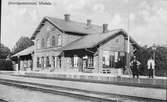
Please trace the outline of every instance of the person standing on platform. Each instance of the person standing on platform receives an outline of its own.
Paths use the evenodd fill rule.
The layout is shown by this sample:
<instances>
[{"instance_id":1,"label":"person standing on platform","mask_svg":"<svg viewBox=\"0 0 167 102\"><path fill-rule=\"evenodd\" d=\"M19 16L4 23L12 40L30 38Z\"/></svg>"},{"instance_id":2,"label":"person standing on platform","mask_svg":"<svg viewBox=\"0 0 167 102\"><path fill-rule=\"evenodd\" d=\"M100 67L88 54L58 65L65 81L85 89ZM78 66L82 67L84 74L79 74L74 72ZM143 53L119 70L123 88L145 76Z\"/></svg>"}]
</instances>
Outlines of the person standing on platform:
<instances>
[{"instance_id":1,"label":"person standing on platform","mask_svg":"<svg viewBox=\"0 0 167 102\"><path fill-rule=\"evenodd\" d=\"M148 68L148 72L149 78L153 78L153 72L155 68L155 62L152 57L148 60L147 64Z\"/></svg>"},{"instance_id":2,"label":"person standing on platform","mask_svg":"<svg viewBox=\"0 0 167 102\"><path fill-rule=\"evenodd\" d=\"M136 56L134 56L132 62L131 60L130 65L132 72L133 77L134 79L136 75L138 79L139 77L139 65L141 64L136 58Z\"/></svg>"}]
</instances>

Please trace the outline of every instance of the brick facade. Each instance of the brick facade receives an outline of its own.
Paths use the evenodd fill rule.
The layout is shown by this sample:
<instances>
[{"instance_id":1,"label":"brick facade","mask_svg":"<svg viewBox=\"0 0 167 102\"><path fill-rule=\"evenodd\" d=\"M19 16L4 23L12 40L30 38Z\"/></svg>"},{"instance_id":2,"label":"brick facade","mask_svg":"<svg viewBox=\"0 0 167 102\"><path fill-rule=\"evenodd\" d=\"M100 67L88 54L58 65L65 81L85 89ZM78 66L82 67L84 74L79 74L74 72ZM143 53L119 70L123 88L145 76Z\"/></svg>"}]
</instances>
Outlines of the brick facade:
<instances>
[{"instance_id":1,"label":"brick facade","mask_svg":"<svg viewBox=\"0 0 167 102\"><path fill-rule=\"evenodd\" d=\"M43 19L33 35L33 38L35 45L34 53L32 54L33 66L33 70L36 71L36 70L41 71L47 71L51 72L56 71L87 72L99 73L103 73L108 70L113 70L114 73L114 67L117 65L111 66L112 65L108 66L111 68L105 68L104 64L107 63L111 63L110 59L112 58L105 58L104 55L104 51L108 51L111 53L119 53L117 52L124 54L122 55L124 58L127 52L127 40L125 40L126 33L122 30L118 30L110 31L107 30L107 25L103 26L104 27L94 26L90 24L88 26L87 24L83 25L83 23L78 23L67 20L68 21L64 20L55 19L57 24L58 23L60 24L60 26L46 19ZM133 48L135 47L130 44L130 54L132 57L133 53ZM74 65L74 57L77 56L77 63L78 64ZM114 57L113 61L115 61L115 57L117 55L112 55L108 57ZM64 27L65 30L62 30L61 27ZM68 47L70 43L72 45L67 48ZM22 66L23 65L21 61L21 68ZM86 46L88 45L86 44L90 45L92 46ZM126 65L122 66L120 67L126 67L124 66ZM63 49L66 47L67 49ZM104 28L105 32L103 30ZM82 33L85 32L84 34ZM104 61L109 61L107 62Z\"/></svg>"},{"instance_id":2,"label":"brick facade","mask_svg":"<svg viewBox=\"0 0 167 102\"><path fill-rule=\"evenodd\" d=\"M76 35L68 34L61 31L54 26L50 23L46 21L45 21L43 26L41 27L40 31L37 35L34 41L35 41L35 48L33 62L33 70L42 70L42 68L37 68L37 58L43 58L41 57L47 58L45 57L49 56L50 63L51 65L50 67L44 66L47 71L47 69L49 70L53 69L53 61L52 57L56 57L56 59L57 59L55 63L57 63L56 69L59 70L57 69L66 70L68 65L68 67L72 66L68 63L65 62L69 62L70 58L64 58L63 56L59 58L58 55L60 55L61 52L58 49L70 43L75 40L80 38L82 36ZM55 39L56 46L47 47L47 39L50 39L51 41L51 37L55 36L56 41ZM62 39L62 45L60 46L58 46L58 35L61 35ZM43 38L44 40L44 45L43 49L41 46L41 42ZM38 42L40 46L38 49ZM60 63L61 63L61 67L60 68ZM46 62L46 60L43 61ZM60 61L61 59L61 62Z\"/></svg>"}]
</instances>

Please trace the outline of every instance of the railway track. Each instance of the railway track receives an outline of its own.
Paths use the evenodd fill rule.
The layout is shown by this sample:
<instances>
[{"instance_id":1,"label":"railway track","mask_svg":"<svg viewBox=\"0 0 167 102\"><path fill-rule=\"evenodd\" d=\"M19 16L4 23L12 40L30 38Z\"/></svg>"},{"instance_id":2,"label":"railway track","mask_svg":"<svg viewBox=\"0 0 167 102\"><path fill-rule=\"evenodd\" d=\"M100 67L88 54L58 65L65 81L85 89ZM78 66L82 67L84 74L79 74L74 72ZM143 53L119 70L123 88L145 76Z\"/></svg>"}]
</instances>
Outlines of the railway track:
<instances>
[{"instance_id":1,"label":"railway track","mask_svg":"<svg viewBox=\"0 0 167 102\"><path fill-rule=\"evenodd\" d=\"M63 87L58 86L54 86L50 85L42 84L27 82L12 80L4 79L0 79L0 84L11 86L19 88L21 88L34 91L38 91L46 93L56 94L57 96L57 94L65 96L69 96L71 97L83 99L90 100L94 102L94 101L97 102L166 102L162 100L149 99L132 97L128 96L115 95L111 94L107 94L95 92L82 90L75 89Z\"/></svg>"}]
</instances>

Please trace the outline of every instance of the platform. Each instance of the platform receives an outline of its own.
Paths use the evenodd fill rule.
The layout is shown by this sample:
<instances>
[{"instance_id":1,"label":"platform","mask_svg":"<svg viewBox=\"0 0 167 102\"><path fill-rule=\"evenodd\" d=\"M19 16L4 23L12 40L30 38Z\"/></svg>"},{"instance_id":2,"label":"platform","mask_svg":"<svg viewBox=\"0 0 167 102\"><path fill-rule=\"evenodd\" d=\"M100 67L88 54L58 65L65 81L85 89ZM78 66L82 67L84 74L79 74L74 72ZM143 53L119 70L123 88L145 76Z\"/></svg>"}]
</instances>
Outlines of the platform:
<instances>
[{"instance_id":1,"label":"platform","mask_svg":"<svg viewBox=\"0 0 167 102\"><path fill-rule=\"evenodd\" d=\"M53 73L31 72L22 72L18 73L18 72L11 75L13 76L9 75L0 74L0 78L21 81L37 83L42 84L59 86L64 87L73 88L83 90L99 92L106 93L124 95L136 97L149 98L153 99L166 100L166 87L165 89L166 83L166 78L155 78L155 83L152 85L151 85L153 81L149 81L151 82L149 83L148 80L153 80L145 77L141 77L140 79L134 79L130 78L127 76L116 77L109 75L98 75L92 74L94 75L89 74L73 73ZM164 86L162 87L156 87L158 86L157 82L164 82L160 84ZM88 78L92 80L86 80L83 78ZM148 83L147 84L142 82L148 82ZM98 81L94 79L98 79L100 81ZM129 80L129 82L125 80L125 79ZM76 80L72 80L73 77L73 79L77 79ZM134 83L135 81L136 83L136 84ZM23 77L18 77L21 76ZM71 79L67 79L70 78L71 78Z\"/></svg>"}]
</instances>

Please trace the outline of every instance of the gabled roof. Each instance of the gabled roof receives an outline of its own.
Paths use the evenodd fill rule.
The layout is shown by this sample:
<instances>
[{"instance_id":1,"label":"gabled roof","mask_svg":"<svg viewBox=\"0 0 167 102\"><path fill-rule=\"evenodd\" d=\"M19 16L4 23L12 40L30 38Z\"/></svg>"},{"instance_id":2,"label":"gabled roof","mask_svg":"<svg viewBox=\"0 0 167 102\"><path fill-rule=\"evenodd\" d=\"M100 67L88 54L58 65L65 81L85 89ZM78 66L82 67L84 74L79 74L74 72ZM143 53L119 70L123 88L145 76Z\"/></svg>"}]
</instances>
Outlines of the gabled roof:
<instances>
[{"instance_id":1,"label":"gabled roof","mask_svg":"<svg viewBox=\"0 0 167 102\"><path fill-rule=\"evenodd\" d=\"M107 40L115 37L120 34L124 35L126 39L127 35L127 33L121 29L115 29L117 30L113 30L109 32L105 33L101 33L89 35L83 37L77 40L76 40L69 44L64 47L63 50L71 50L80 49L91 48L95 47L100 44ZM138 47L140 46L130 37L130 42L137 46Z\"/></svg>"},{"instance_id":2,"label":"gabled roof","mask_svg":"<svg viewBox=\"0 0 167 102\"><path fill-rule=\"evenodd\" d=\"M31 46L27 48L11 56L13 57L25 55L28 55L34 52L34 48L36 47L33 46Z\"/></svg>"},{"instance_id":3,"label":"gabled roof","mask_svg":"<svg viewBox=\"0 0 167 102\"><path fill-rule=\"evenodd\" d=\"M105 33L100 33L87 35L70 43L63 47L58 49L56 47L55 51L59 51L58 55L59 54L63 51L70 50L72 50L83 49L96 47L97 46L103 43L104 42L114 38L117 36L122 34L125 38L126 40L128 36L127 34L124 30L120 29L115 29L117 30L113 30ZM34 46L31 46L24 50L19 52L12 56L13 57L27 55L31 54L35 49L34 50ZM130 37L130 42L135 46L138 48L142 48L137 44L137 42Z\"/></svg>"},{"instance_id":4,"label":"gabled roof","mask_svg":"<svg viewBox=\"0 0 167 102\"><path fill-rule=\"evenodd\" d=\"M46 20L48 21L59 29L64 32L68 32L80 34L85 34L83 35L88 34L90 34L101 33L103 29L102 30L102 26L100 26L92 24L89 26L88 27L86 23L82 23L74 21L65 21L64 19L60 19L52 17L44 17L42 21L41 22ZM39 26L34 33L31 38L32 39L34 39L39 28L41 24Z\"/></svg>"}]
</instances>

